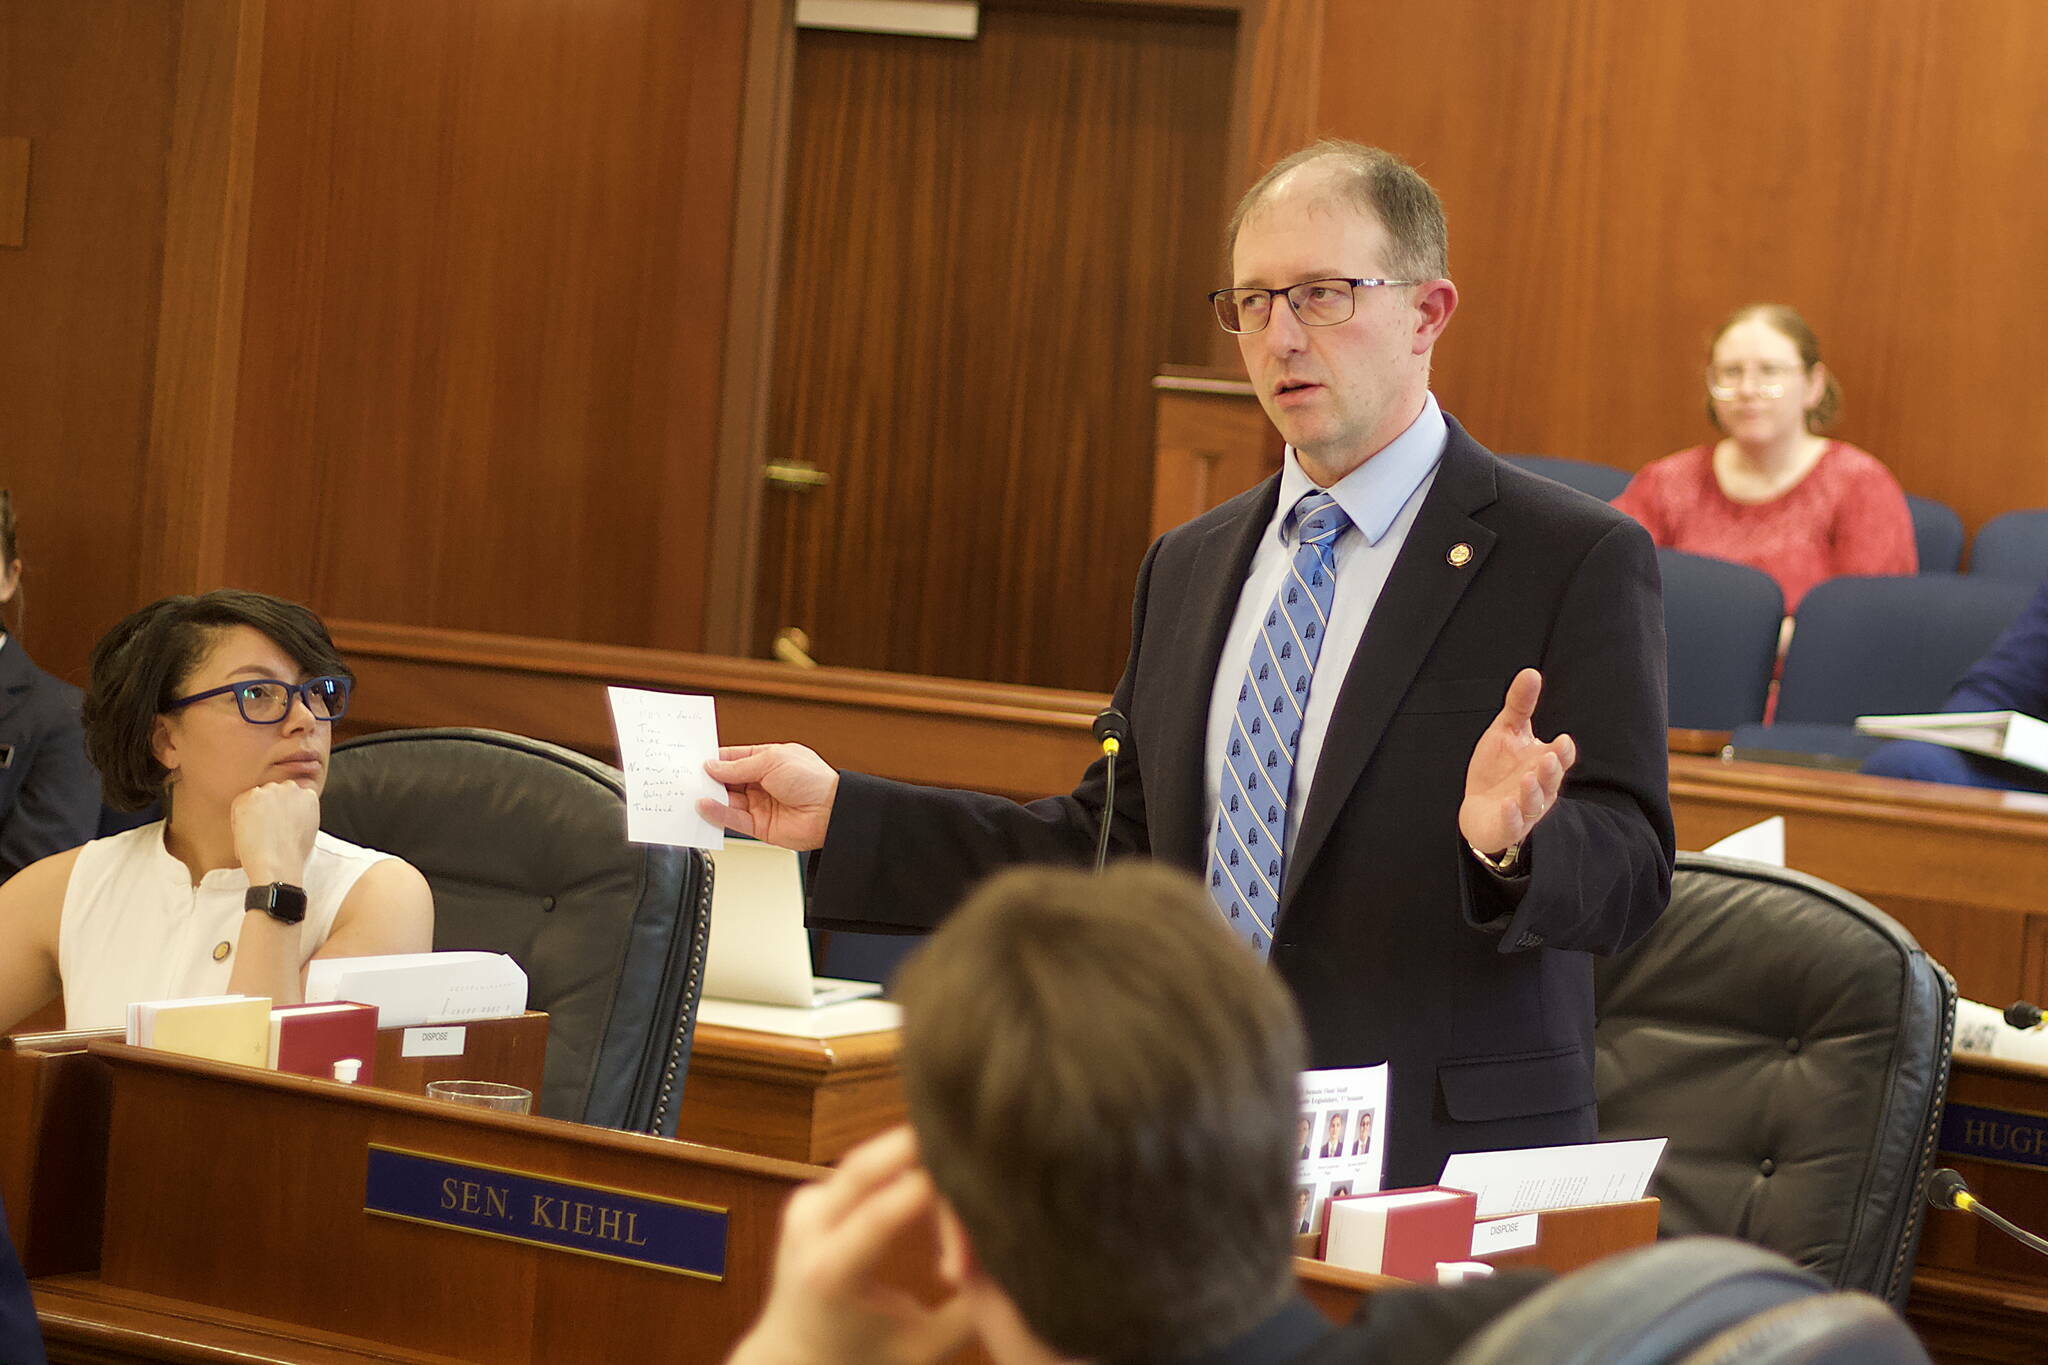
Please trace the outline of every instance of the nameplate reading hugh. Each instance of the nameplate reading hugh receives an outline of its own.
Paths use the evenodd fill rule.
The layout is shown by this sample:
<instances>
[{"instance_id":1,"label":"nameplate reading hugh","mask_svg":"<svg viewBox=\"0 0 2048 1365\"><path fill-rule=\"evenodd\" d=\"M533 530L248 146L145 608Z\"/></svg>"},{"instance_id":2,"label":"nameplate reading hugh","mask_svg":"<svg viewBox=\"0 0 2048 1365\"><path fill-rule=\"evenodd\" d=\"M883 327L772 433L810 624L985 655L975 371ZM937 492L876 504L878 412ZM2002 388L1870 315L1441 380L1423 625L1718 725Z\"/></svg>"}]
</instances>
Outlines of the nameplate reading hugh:
<instances>
[{"instance_id":1,"label":"nameplate reading hugh","mask_svg":"<svg viewBox=\"0 0 2048 1365\"><path fill-rule=\"evenodd\" d=\"M1950 1103L1945 1107L1938 1149L1948 1155L2037 1168L2048 1167L2048 1116L2025 1112Z\"/></svg>"},{"instance_id":2,"label":"nameplate reading hugh","mask_svg":"<svg viewBox=\"0 0 2048 1365\"><path fill-rule=\"evenodd\" d=\"M364 1212L712 1280L723 1279L727 1228L727 1209L568 1181L517 1170L450 1160L373 1144L368 1148Z\"/></svg>"}]
</instances>

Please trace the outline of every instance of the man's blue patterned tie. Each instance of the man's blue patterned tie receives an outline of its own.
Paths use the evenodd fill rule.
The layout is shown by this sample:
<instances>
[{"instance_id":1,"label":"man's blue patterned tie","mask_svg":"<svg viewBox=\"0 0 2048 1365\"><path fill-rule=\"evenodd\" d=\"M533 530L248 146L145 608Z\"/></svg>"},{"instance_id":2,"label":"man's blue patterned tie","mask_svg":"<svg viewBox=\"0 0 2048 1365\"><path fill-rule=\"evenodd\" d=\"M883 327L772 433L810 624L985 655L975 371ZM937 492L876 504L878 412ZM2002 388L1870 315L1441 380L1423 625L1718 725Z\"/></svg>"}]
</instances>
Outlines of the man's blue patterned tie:
<instances>
[{"instance_id":1,"label":"man's blue patterned tie","mask_svg":"<svg viewBox=\"0 0 2048 1365\"><path fill-rule=\"evenodd\" d=\"M1288 576L1261 619L1225 745L1217 817L1210 843L1209 888L1230 927L1262 958L1268 953L1279 906L1290 791L1305 709L1334 594L1334 542L1352 522L1329 494L1316 490L1299 499L1290 518L1298 543Z\"/></svg>"}]
</instances>

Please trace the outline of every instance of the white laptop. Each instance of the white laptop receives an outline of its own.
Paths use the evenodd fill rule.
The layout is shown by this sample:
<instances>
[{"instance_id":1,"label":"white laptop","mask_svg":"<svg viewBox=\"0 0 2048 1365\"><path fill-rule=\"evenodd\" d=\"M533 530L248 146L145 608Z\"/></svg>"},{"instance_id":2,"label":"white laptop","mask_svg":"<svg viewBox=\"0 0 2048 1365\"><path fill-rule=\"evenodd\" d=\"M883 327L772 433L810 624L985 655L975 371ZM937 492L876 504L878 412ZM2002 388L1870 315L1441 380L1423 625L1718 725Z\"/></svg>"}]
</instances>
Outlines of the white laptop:
<instances>
[{"instance_id":1,"label":"white laptop","mask_svg":"<svg viewBox=\"0 0 2048 1365\"><path fill-rule=\"evenodd\" d=\"M703 993L706 997L791 1007L815 1007L882 994L880 984L814 976L808 933L804 925L800 854L767 844L728 836L721 850L706 852L714 867L712 915Z\"/></svg>"}]
</instances>

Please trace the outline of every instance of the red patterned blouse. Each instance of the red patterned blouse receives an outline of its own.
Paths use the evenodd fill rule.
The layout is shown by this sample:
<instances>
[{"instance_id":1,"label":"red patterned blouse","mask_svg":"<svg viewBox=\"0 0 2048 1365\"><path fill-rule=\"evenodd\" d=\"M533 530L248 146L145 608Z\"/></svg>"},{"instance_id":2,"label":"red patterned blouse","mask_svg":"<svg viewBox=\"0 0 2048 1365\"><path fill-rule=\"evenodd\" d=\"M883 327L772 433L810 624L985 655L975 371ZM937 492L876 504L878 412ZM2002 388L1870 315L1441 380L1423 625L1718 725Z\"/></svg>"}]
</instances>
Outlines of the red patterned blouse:
<instances>
[{"instance_id":1,"label":"red patterned blouse","mask_svg":"<svg viewBox=\"0 0 2048 1365\"><path fill-rule=\"evenodd\" d=\"M1917 572L1917 555L1910 514L1902 490L1891 472L1870 453L1844 442L1832 440L1804 479L1770 502L1754 504L1732 501L1721 489L1713 471L1711 443L1658 459L1641 470L1613 503L1643 523L1659 546L1750 565L1769 574L1779 583L1790 615L1808 590L1826 578L1848 575L1908 575Z\"/></svg>"}]
</instances>

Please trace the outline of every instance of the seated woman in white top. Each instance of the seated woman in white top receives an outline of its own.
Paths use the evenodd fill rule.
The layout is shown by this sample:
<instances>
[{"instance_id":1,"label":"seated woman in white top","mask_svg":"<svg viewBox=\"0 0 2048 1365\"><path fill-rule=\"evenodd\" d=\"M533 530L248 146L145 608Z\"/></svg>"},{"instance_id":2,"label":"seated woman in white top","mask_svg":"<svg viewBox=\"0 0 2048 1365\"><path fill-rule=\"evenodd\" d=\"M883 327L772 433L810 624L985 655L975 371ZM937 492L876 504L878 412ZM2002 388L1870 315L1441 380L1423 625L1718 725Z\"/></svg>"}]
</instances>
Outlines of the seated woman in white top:
<instances>
[{"instance_id":1,"label":"seated woman in white top","mask_svg":"<svg viewBox=\"0 0 2048 1365\"><path fill-rule=\"evenodd\" d=\"M68 1028L118 1028L132 1001L237 993L299 1002L311 958L430 950L434 912L427 883L409 863L319 833L319 798L327 773L332 725L346 710L352 679L321 622L306 608L258 593L223 590L160 600L123 619L94 649L84 717L88 750L101 774L107 804L130 811L160 800L167 818L38 861L0 886L0 1032L63 994Z\"/></svg>"}]
</instances>

